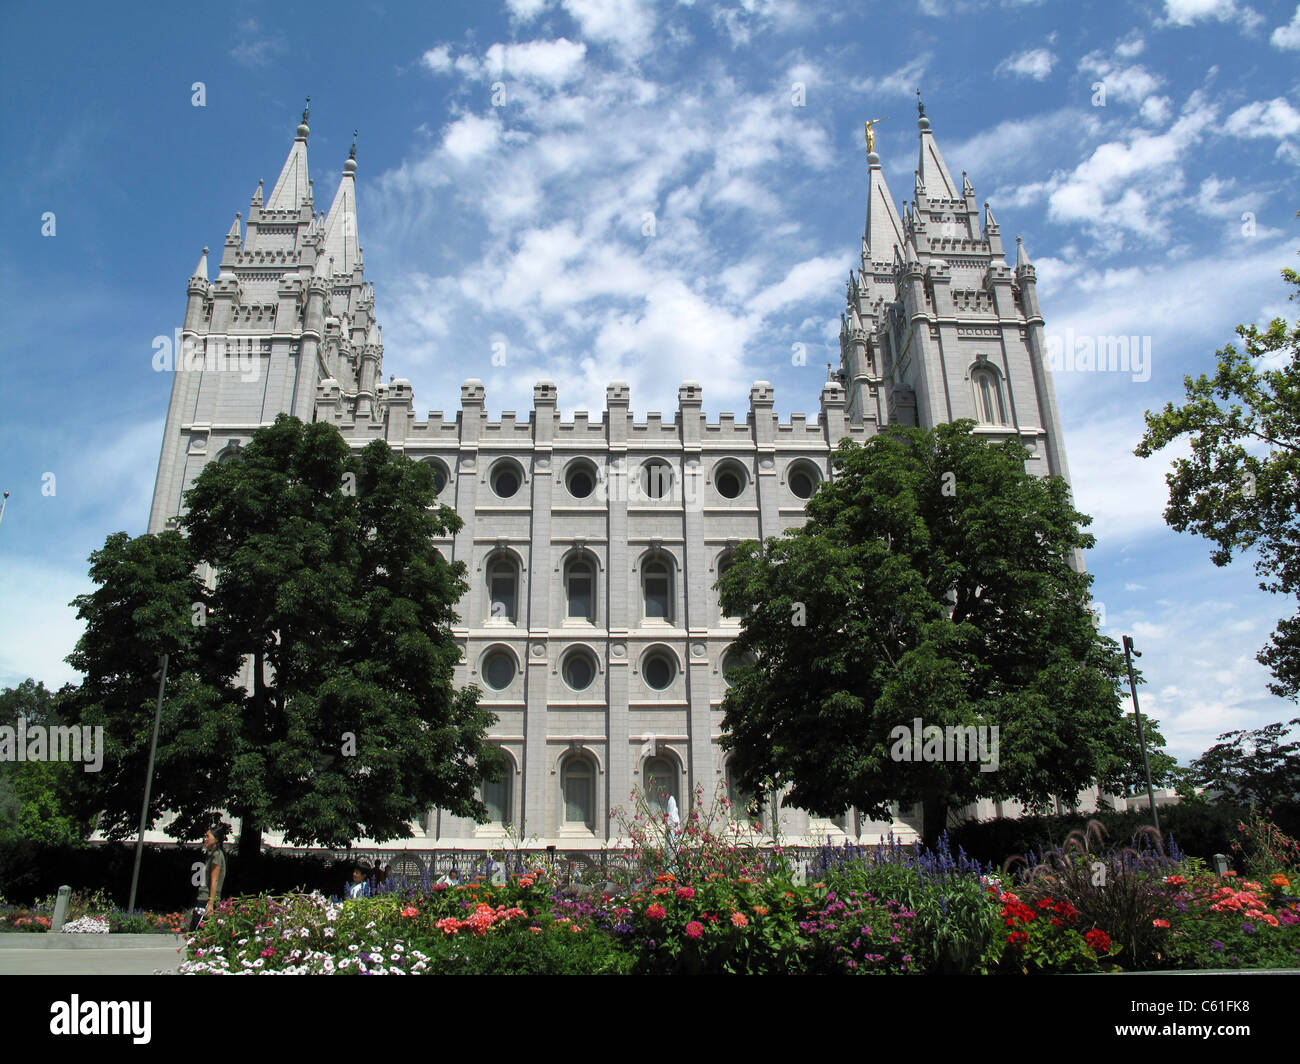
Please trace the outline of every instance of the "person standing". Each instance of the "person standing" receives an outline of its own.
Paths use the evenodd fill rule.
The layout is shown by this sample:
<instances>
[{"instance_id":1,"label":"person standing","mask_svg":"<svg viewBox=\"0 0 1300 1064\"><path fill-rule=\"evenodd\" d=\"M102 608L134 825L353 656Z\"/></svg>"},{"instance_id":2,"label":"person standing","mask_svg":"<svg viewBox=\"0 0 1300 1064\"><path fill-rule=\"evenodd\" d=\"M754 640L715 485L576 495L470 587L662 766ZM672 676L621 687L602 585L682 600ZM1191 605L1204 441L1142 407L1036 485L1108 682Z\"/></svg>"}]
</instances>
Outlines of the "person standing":
<instances>
[{"instance_id":1,"label":"person standing","mask_svg":"<svg viewBox=\"0 0 1300 1064\"><path fill-rule=\"evenodd\" d=\"M206 857L197 896L195 909L191 919L190 932L196 930L213 911L220 898L227 868L227 861L223 846L226 833L225 825L217 822L206 832L203 843Z\"/></svg>"},{"instance_id":2,"label":"person standing","mask_svg":"<svg viewBox=\"0 0 1300 1064\"><path fill-rule=\"evenodd\" d=\"M368 880L369 868L365 863L361 862L354 866L352 874L352 881L347 890L347 897L351 899L369 897L371 892Z\"/></svg>"}]
</instances>

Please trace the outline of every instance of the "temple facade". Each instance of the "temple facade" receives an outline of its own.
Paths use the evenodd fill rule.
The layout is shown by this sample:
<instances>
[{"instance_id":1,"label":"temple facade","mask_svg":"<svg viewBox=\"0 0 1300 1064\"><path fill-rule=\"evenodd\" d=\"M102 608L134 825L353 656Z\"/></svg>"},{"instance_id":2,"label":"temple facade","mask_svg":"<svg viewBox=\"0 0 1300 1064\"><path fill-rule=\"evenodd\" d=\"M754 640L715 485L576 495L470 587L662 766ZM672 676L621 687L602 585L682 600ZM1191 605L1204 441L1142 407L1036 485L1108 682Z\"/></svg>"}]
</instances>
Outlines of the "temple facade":
<instances>
[{"instance_id":1,"label":"temple facade","mask_svg":"<svg viewBox=\"0 0 1300 1064\"><path fill-rule=\"evenodd\" d=\"M332 424L358 450L376 439L435 468L441 498L465 523L438 548L467 567L469 588L458 608L463 655L456 682L477 684L498 720L491 734L511 763L505 780L483 786L492 821L484 826L432 809L413 838L384 849L496 849L508 835L569 850L600 849L619 833L610 815L635 789L685 805L696 791L737 797L719 741L724 693L739 621L722 615L714 585L739 541L773 536L803 523L805 502L831 473L830 454L846 438L864 442L888 423L924 426L970 417L991 440L1018 438L1030 452L1027 469L1069 479L1032 265L1020 244L1009 267L999 226L966 177L954 181L922 109L918 122L919 156L911 202L897 210L868 132L866 220L859 263L849 271L839 370L829 374L815 413L778 417L769 383L755 382L746 411L708 416L699 382L681 384L677 411L636 416L626 383L609 382L604 410L561 418L555 384L537 382L531 412L490 414L482 381L464 382L457 412L418 414L409 380L383 377L384 344L359 240L355 144L328 212L317 213L307 159L307 111L271 192L259 182L245 219L235 215L212 279L206 247L190 282L149 527L155 533L175 523L185 491L206 463L226 459L280 412ZM852 810L831 822L783 808L780 827L786 839L874 841L890 830L907 839L919 826L919 810L901 809L892 823L867 820ZM1004 811L981 802L982 816Z\"/></svg>"}]
</instances>

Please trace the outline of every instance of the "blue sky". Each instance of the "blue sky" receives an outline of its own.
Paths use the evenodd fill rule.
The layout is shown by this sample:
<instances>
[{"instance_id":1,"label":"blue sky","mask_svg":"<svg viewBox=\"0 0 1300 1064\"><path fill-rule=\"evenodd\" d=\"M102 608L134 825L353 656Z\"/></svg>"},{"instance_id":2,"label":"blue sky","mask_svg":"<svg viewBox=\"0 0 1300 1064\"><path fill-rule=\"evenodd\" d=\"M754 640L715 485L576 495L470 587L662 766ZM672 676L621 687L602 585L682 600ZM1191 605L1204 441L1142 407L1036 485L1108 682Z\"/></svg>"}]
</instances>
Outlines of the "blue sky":
<instances>
[{"instance_id":1,"label":"blue sky","mask_svg":"<svg viewBox=\"0 0 1300 1064\"><path fill-rule=\"evenodd\" d=\"M8 159L3 210L0 486L12 493L0 530L0 684L74 679L64 661L80 630L68 601L88 588L87 557L112 531L144 532L171 381L151 368L153 338L181 325L187 280L204 244L216 248L261 178L274 182L310 93L310 160L319 210L329 204L357 128L359 230L385 340L385 372L414 382L417 412L456 409L462 379L483 378L490 412L529 411L534 380L557 380L563 410L602 411L607 380L629 380L635 412L673 413L681 380L702 379L707 412L745 411L752 381L773 381L780 413L815 412L826 361L837 361L844 278L857 263L866 202L862 120L884 115L876 141L896 203L910 196L917 151L914 92L919 85L949 169L966 171L1008 240L1020 233L1035 263L1048 334L1149 336L1150 373L1059 372L1056 381L1078 507L1094 516L1098 546L1087 558L1108 634L1132 633L1144 653L1142 702L1185 762L1225 730L1287 718L1295 707L1271 696L1255 654L1293 604L1260 591L1249 559L1216 570L1207 544L1164 526L1166 457L1134 459L1144 412L1182 397L1182 376L1207 371L1236 323L1297 314L1278 275L1300 245L1300 11L1295 4L1204 0L1086 3L926 0L915 4L610 0L509 0L505 3L194 5L64 11L41 5L5 5L0 139Z\"/></svg>"}]
</instances>

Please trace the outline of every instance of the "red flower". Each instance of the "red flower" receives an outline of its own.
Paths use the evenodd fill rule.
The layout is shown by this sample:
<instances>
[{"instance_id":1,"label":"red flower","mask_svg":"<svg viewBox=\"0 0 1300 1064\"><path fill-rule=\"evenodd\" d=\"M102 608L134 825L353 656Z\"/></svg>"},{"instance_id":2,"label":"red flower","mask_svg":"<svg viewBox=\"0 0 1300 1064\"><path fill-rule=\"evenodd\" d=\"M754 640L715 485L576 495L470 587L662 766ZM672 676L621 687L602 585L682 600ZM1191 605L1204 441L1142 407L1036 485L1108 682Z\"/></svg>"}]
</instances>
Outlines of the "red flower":
<instances>
[{"instance_id":1,"label":"red flower","mask_svg":"<svg viewBox=\"0 0 1300 1064\"><path fill-rule=\"evenodd\" d=\"M695 893L692 887L687 886L677 888L676 893L676 897L680 900L689 900L693 898Z\"/></svg>"},{"instance_id":2,"label":"red flower","mask_svg":"<svg viewBox=\"0 0 1300 1064\"><path fill-rule=\"evenodd\" d=\"M1084 935L1085 943L1097 953L1106 953L1110 951L1111 941L1107 933L1100 929L1094 928Z\"/></svg>"},{"instance_id":3,"label":"red flower","mask_svg":"<svg viewBox=\"0 0 1300 1064\"><path fill-rule=\"evenodd\" d=\"M696 921L691 921L685 927L685 932L686 936L692 939L698 939L704 934L704 928L702 924Z\"/></svg>"},{"instance_id":4,"label":"red flower","mask_svg":"<svg viewBox=\"0 0 1300 1064\"><path fill-rule=\"evenodd\" d=\"M658 921L664 919L666 915L666 911L662 905L655 903L649 906L646 911L647 918L653 921Z\"/></svg>"},{"instance_id":5,"label":"red flower","mask_svg":"<svg viewBox=\"0 0 1300 1064\"><path fill-rule=\"evenodd\" d=\"M1028 940L1028 936L1026 932L1020 931L1015 931L1007 936L1006 941L1011 945L1015 947L1020 947L1026 944Z\"/></svg>"},{"instance_id":6,"label":"red flower","mask_svg":"<svg viewBox=\"0 0 1300 1064\"><path fill-rule=\"evenodd\" d=\"M1171 926L1168 920L1156 919L1153 922L1153 927L1160 928L1168 928Z\"/></svg>"}]
</instances>

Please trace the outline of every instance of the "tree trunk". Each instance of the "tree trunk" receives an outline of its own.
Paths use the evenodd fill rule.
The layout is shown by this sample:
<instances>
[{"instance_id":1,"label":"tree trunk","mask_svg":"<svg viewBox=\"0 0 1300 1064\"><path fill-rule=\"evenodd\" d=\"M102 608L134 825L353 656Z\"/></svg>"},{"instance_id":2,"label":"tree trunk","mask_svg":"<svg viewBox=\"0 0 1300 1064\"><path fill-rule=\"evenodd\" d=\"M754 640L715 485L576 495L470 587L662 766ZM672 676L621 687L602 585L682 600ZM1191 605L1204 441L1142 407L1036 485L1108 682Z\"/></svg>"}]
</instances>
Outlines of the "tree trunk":
<instances>
[{"instance_id":1,"label":"tree trunk","mask_svg":"<svg viewBox=\"0 0 1300 1064\"><path fill-rule=\"evenodd\" d=\"M949 807L946 800L936 795L927 794L922 801L923 822L922 829L922 841L926 848L933 850L936 846L940 836L945 829L948 817Z\"/></svg>"}]
</instances>

